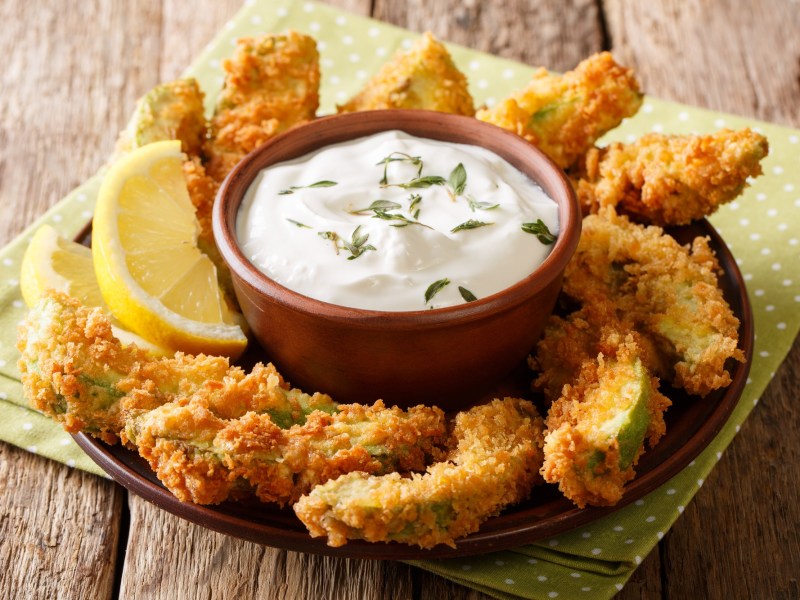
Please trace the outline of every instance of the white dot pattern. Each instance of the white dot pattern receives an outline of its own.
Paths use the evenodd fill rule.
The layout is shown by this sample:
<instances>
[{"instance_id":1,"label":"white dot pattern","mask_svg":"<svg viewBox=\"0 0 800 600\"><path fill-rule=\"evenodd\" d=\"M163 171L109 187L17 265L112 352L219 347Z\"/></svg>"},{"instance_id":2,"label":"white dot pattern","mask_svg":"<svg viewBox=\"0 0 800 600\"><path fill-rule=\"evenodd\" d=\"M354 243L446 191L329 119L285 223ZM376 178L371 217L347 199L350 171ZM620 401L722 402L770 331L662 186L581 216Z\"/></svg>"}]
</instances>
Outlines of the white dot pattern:
<instances>
[{"instance_id":1,"label":"white dot pattern","mask_svg":"<svg viewBox=\"0 0 800 600\"><path fill-rule=\"evenodd\" d=\"M770 347L757 346L752 373L755 383L745 390L749 402L741 402L731 419L736 433L764 386L764 373L774 371L783 353L770 336L790 336L796 330L798 317L786 308L800 302L796 273L800 250L795 225L800 219L800 200L797 182L791 179L798 169L796 147L800 140L796 133L766 125L762 127L770 139L771 153L764 163L765 176L749 181L751 186L740 199L721 208L711 220L733 248L738 264L748 267L745 274L756 318L756 326ZM321 54L323 112L331 112L333 103L349 99L394 51L413 44L412 34L342 15L324 5L304 2L246 0L243 15L225 25L231 37L205 55L203 67L209 70L205 85L221 85L220 61L230 54L230 47L240 35L254 35L266 30L292 27L315 34ZM666 486L614 513L613 520L605 519L594 524L591 533L583 528L531 546L531 553L538 551L588 557L596 561L617 560L621 554L634 568L681 514L722 452L712 447ZM500 558L473 562L452 560L452 569L466 579L493 572L499 589L511 595L537 585L537 597L593 597L592 592L608 596L609 587L623 588L611 578L560 567L547 560L528 557L515 552L503 552ZM647 132L681 133L710 131L722 126L736 128L751 124L734 116L711 120L693 109L648 98L638 115L610 134L609 140L632 141ZM461 70L467 74L476 103L492 104L526 82L532 70L497 58L473 54L454 55ZM56 456L53 445L66 454L75 444L60 431L48 443L46 432L50 423L35 415L16 421L21 446L35 452ZM76 217L84 221L90 219L97 187L77 190L70 209L51 213L50 222L64 229L75 227ZM19 255L2 256L1 283L14 288L18 286ZM22 318L24 307L17 290L7 306L15 311L10 327ZM0 368L5 370L17 363L13 348L0 348ZM793 145L794 155L779 151L779 144ZM8 400L9 392L2 390L0 400ZM67 465L76 466L75 458L66 458Z\"/></svg>"}]
</instances>

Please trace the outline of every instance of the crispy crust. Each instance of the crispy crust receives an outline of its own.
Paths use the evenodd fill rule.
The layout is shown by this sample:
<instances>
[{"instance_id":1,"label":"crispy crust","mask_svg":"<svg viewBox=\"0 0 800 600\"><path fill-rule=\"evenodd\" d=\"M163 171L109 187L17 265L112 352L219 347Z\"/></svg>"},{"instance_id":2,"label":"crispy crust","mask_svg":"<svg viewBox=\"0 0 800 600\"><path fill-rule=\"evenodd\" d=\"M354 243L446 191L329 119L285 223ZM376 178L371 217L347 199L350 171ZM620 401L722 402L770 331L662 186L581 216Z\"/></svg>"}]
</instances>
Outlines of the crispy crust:
<instances>
[{"instance_id":1,"label":"crispy crust","mask_svg":"<svg viewBox=\"0 0 800 600\"><path fill-rule=\"evenodd\" d=\"M553 74L542 68L536 71L528 85L490 109L478 110L477 118L515 132L541 149L561 168L568 168L582 155L587 152L602 135L619 125L624 118L634 115L642 103L642 95L632 71L617 64L608 51L593 55L581 62L574 70L561 75Z\"/></svg>"},{"instance_id":2,"label":"crispy crust","mask_svg":"<svg viewBox=\"0 0 800 600\"><path fill-rule=\"evenodd\" d=\"M644 443L639 444L631 462L623 466L619 438L598 439L597 431L601 430L607 417L597 407L605 388L618 389L625 380L631 377L630 367L637 362L640 351L632 334L625 337L606 340L605 345L612 353L605 355L601 353L593 360L585 361L573 382L564 387L562 396L552 404L547 417L542 474L546 482L558 484L561 492L581 508L587 505L608 506L616 504L622 497L625 483L636 477L634 468L644 450ZM666 430L663 413L672 403L658 391L659 379L649 376L646 385L648 422L645 435L651 448L655 446Z\"/></svg>"},{"instance_id":3,"label":"crispy crust","mask_svg":"<svg viewBox=\"0 0 800 600\"><path fill-rule=\"evenodd\" d=\"M226 78L210 124L209 139L204 150L208 159L207 172L220 182L242 157L271 138L297 125L314 119L319 103L319 56L314 38L292 31L281 35L268 35L257 38L242 38L238 40L234 57L223 62Z\"/></svg>"},{"instance_id":4,"label":"crispy crust","mask_svg":"<svg viewBox=\"0 0 800 600\"><path fill-rule=\"evenodd\" d=\"M573 180L585 214L596 213L601 207L613 206L638 221L658 225L674 225L685 224L713 213L722 205L733 200L748 186L748 179L762 174L760 162L769 152L767 138L748 129L737 131L723 130L712 135L698 136L677 136L649 134L630 144L614 143L603 149L592 148L574 169Z\"/></svg>"},{"instance_id":5,"label":"crispy crust","mask_svg":"<svg viewBox=\"0 0 800 600\"><path fill-rule=\"evenodd\" d=\"M341 546L349 539L364 539L370 541L396 541L429 548L439 544L454 546L454 539L477 530L482 522L499 512L503 507L524 500L539 481L538 469L542 463L542 421L532 404L523 400L506 398L457 414L452 435L452 448L445 461L432 464L424 474L403 478L397 472L378 477L362 473L352 473L315 488L294 506L295 512L308 528L312 536L328 536L328 545Z\"/></svg>"},{"instance_id":6,"label":"crispy crust","mask_svg":"<svg viewBox=\"0 0 800 600\"><path fill-rule=\"evenodd\" d=\"M373 76L359 93L346 103L336 107L339 113L381 109L424 109L471 116L475 113L472 97L469 93L466 77L457 69L445 47L428 32L407 51L398 53Z\"/></svg>"},{"instance_id":7,"label":"crispy crust","mask_svg":"<svg viewBox=\"0 0 800 600\"><path fill-rule=\"evenodd\" d=\"M658 364L671 366L668 372L653 362L650 366L690 393L702 396L730 384L730 376L724 365L730 359L744 361L744 355L738 347L738 320L725 300L718 285L719 266L706 238L696 238L690 247L681 246L658 226L643 227L616 213L609 207L584 219L582 236L577 252L565 271L564 293L584 304L612 306L643 335L649 338L660 355Z\"/></svg>"}]
</instances>

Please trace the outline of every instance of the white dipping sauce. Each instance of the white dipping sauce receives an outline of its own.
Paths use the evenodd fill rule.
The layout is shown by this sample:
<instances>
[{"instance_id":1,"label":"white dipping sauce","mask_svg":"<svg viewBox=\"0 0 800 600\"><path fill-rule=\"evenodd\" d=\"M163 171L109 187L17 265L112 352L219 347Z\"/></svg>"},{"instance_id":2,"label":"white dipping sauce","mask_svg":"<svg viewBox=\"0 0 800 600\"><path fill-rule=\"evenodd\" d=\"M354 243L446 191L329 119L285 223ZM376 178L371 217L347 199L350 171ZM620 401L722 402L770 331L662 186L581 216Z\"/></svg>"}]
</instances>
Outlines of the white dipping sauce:
<instances>
[{"instance_id":1,"label":"white dipping sauce","mask_svg":"<svg viewBox=\"0 0 800 600\"><path fill-rule=\"evenodd\" d=\"M303 295L342 306L387 311L411 311L465 304L460 287L480 299L509 287L534 271L553 248L522 228L522 224L542 221L553 235L558 235L558 207L536 183L494 153L479 147L418 138L399 131L390 131L323 148L297 159L269 166L257 176L243 200L236 222L238 240L246 257L273 280ZM437 184L422 189L380 185L386 157L397 158L385 166L388 184L407 184L418 177L418 166L398 153L422 159L421 177L441 176L446 181L461 162L467 179L461 194L451 197L453 185ZM393 202L401 207L352 213L367 208L377 199ZM358 227L358 237L369 236L358 249L346 248ZM450 282L426 301L426 293L432 284L445 280ZM490 224L452 232L454 228L470 221ZM407 222L386 215L399 215L416 223L395 227ZM414 194L422 198L411 209ZM303 187L319 182L328 182L316 187Z\"/></svg>"}]
</instances>

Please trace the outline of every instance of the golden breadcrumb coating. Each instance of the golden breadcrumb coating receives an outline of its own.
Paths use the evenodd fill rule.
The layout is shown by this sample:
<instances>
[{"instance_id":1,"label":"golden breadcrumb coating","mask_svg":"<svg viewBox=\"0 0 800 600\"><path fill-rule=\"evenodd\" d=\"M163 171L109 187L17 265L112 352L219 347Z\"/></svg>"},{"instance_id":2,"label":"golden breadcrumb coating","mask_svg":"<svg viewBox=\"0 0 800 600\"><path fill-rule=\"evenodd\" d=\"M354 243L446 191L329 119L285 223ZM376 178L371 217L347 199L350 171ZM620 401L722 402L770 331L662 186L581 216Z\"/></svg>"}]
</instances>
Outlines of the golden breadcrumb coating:
<instances>
[{"instance_id":1,"label":"golden breadcrumb coating","mask_svg":"<svg viewBox=\"0 0 800 600\"><path fill-rule=\"evenodd\" d=\"M477 530L481 523L507 506L525 499L540 480L538 471L542 463L542 420L531 403L523 400L507 398L458 413L452 435L452 449L445 461L432 464L425 473L402 477L398 472L376 477L356 471L315 488L293 507L313 537L328 535L328 545L341 546L349 539L364 539L372 542L395 541L429 548L439 544L454 546L455 539Z\"/></svg>"},{"instance_id":2,"label":"golden breadcrumb coating","mask_svg":"<svg viewBox=\"0 0 800 600\"><path fill-rule=\"evenodd\" d=\"M336 404L325 394L306 395L289 387L272 365L256 365L250 374L231 364L227 358L201 355L193 356L176 353L174 357L157 357L133 345L123 345L113 335L109 319L102 309L82 306L80 302L61 293L48 292L29 312L19 329L17 346L21 353L19 364L25 396L33 407L62 423L68 432L85 431L110 443L114 442L125 427L128 415L152 409L203 389L210 395L212 389L236 389L238 394L227 393L225 405L214 405L214 409L225 418L238 417L249 411L266 412L280 426L287 427L304 419L313 410L335 410Z\"/></svg>"},{"instance_id":3,"label":"golden breadcrumb coating","mask_svg":"<svg viewBox=\"0 0 800 600\"><path fill-rule=\"evenodd\" d=\"M624 315L617 314L616 306L612 301L604 302L599 298L566 316L551 315L542 336L528 362L530 367L539 373L533 384L533 388L543 393L547 402L553 402L561 395L564 385L574 383L586 361L594 361L599 354L614 355L622 337L630 337L635 344L638 352L638 357L647 368L658 377L665 377L672 373L672 366L664 357L655 342L637 330L635 324Z\"/></svg>"},{"instance_id":4,"label":"golden breadcrumb coating","mask_svg":"<svg viewBox=\"0 0 800 600\"><path fill-rule=\"evenodd\" d=\"M670 372L662 375L691 394L704 396L714 390L729 385L732 379L725 367L727 359L744 360L744 355L738 347L738 322L718 285L719 265L705 238L697 237L689 248L682 246L656 226L645 227L631 222L627 217L617 215L611 206L584 219L582 236L576 253L565 271L564 292L584 305L611 305L642 334L650 338L663 357L659 364L671 366Z\"/></svg>"},{"instance_id":5,"label":"golden breadcrumb coating","mask_svg":"<svg viewBox=\"0 0 800 600\"><path fill-rule=\"evenodd\" d=\"M593 55L581 62L575 69L562 75L550 73L544 68L537 69L528 85L490 108L479 110L476 116L481 120L515 132L541 149L561 168L567 168L591 148L599 137L620 124L624 118L634 115L641 105L643 96L631 70L618 65L607 51Z\"/></svg>"},{"instance_id":6,"label":"golden breadcrumb coating","mask_svg":"<svg viewBox=\"0 0 800 600\"><path fill-rule=\"evenodd\" d=\"M187 78L159 84L139 99L129 122L119 137L113 160L135 149L150 143L167 140L181 140L182 150L191 157L200 155L206 136L206 125L203 102L204 95L195 79Z\"/></svg>"},{"instance_id":7,"label":"golden breadcrumb coating","mask_svg":"<svg viewBox=\"0 0 800 600\"><path fill-rule=\"evenodd\" d=\"M585 214L597 212L600 207L611 206L641 222L663 226L685 224L711 214L720 206L736 198L748 186L748 179L762 174L760 162L769 153L768 143L765 137L748 129L738 131L724 130L711 135L693 136L649 134L630 144L614 143L603 149L592 148L576 167L572 177Z\"/></svg>"},{"instance_id":8,"label":"golden breadcrumb coating","mask_svg":"<svg viewBox=\"0 0 800 600\"><path fill-rule=\"evenodd\" d=\"M473 101L468 89L466 77L457 69L445 47L429 33L425 33L408 51L399 52L372 77L361 91L348 102L337 107L339 113L381 109L424 109L471 116L475 113Z\"/></svg>"},{"instance_id":9,"label":"golden breadcrumb coating","mask_svg":"<svg viewBox=\"0 0 800 600\"><path fill-rule=\"evenodd\" d=\"M208 159L207 172L220 182L242 157L275 136L297 125L314 119L319 103L319 56L314 38L289 30L286 34L238 39L234 57L224 61L225 79L210 126L209 138L204 151Z\"/></svg>"},{"instance_id":10,"label":"golden breadcrumb coating","mask_svg":"<svg viewBox=\"0 0 800 600\"><path fill-rule=\"evenodd\" d=\"M404 411L396 407L387 408L379 401L372 406L340 405L334 414L318 411L308 414L304 422L285 429L279 427L268 414L250 411L236 418L224 419L212 406L227 404L226 395L238 393L229 389L202 389L191 396L182 398L128 419L124 436L149 463L161 482L180 500L203 504L215 504L227 499L255 494L260 501L291 504L317 485L350 472L382 474L394 471L422 470L435 453L435 444L443 442L446 432L444 415L440 409L420 406Z\"/></svg>"},{"instance_id":11,"label":"golden breadcrumb coating","mask_svg":"<svg viewBox=\"0 0 800 600\"><path fill-rule=\"evenodd\" d=\"M310 396L288 386L272 365L257 364L250 373L229 365L227 358L176 354L175 358L158 358L133 346L122 346L112 334L107 316L99 308L88 308L62 294L49 293L36 305L20 328L18 346L22 354L19 364L25 396L33 407L63 423L69 432L84 431L113 444L119 438L146 458L164 485L183 502L214 503L254 492L261 500L282 503L292 502L320 482L353 470L375 473L424 469L447 435L444 414L438 408L418 407L405 411L376 402L373 406L337 405L324 393Z\"/></svg>"},{"instance_id":12,"label":"golden breadcrumb coating","mask_svg":"<svg viewBox=\"0 0 800 600\"><path fill-rule=\"evenodd\" d=\"M644 450L645 438L652 448L665 433L663 413L672 403L658 391L658 379L651 376L638 357L640 351L631 335L624 337L618 336L611 355L600 354L596 359L585 362L573 383L565 386L562 396L552 404L547 416L542 474L546 482L558 484L561 492L581 508L588 504L601 506L614 505L622 498L625 483L635 477L634 467Z\"/></svg>"}]
</instances>

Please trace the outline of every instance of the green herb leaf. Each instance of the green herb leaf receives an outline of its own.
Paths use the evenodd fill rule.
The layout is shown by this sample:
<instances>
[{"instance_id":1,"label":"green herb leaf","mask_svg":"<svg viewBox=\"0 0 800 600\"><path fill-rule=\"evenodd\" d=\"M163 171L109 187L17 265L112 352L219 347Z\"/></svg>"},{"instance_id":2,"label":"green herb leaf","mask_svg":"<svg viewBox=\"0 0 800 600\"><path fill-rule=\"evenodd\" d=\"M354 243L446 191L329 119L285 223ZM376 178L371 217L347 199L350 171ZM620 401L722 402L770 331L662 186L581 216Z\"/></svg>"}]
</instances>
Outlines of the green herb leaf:
<instances>
[{"instance_id":1,"label":"green herb leaf","mask_svg":"<svg viewBox=\"0 0 800 600\"><path fill-rule=\"evenodd\" d=\"M293 194L297 190L307 188L324 188L331 187L337 185L337 182L327 180L323 180L308 185L300 186L291 186L290 188L279 191L277 195L286 195Z\"/></svg>"},{"instance_id":2,"label":"green herb leaf","mask_svg":"<svg viewBox=\"0 0 800 600\"><path fill-rule=\"evenodd\" d=\"M428 188L434 185L443 185L447 182L442 176L425 176L413 179L407 183L393 184L382 184L383 187L399 187L403 189Z\"/></svg>"},{"instance_id":3,"label":"green herb leaf","mask_svg":"<svg viewBox=\"0 0 800 600\"><path fill-rule=\"evenodd\" d=\"M305 224L295 220L288 218L286 220L295 225L299 228L307 228L311 229L311 227Z\"/></svg>"},{"instance_id":4,"label":"green herb leaf","mask_svg":"<svg viewBox=\"0 0 800 600\"><path fill-rule=\"evenodd\" d=\"M410 194L410 200L409 211L415 219L418 219L420 211L419 205L422 199L421 194Z\"/></svg>"},{"instance_id":5,"label":"green herb leaf","mask_svg":"<svg viewBox=\"0 0 800 600\"><path fill-rule=\"evenodd\" d=\"M454 196L458 196L463 194L467 180L467 174L465 168L460 162L450 174L447 182Z\"/></svg>"},{"instance_id":6,"label":"green herb leaf","mask_svg":"<svg viewBox=\"0 0 800 600\"><path fill-rule=\"evenodd\" d=\"M372 202L369 207L361 209L350 211L350 214L358 215L378 210L393 210L402 208L402 206L398 203L387 200L380 199Z\"/></svg>"},{"instance_id":7,"label":"green herb leaf","mask_svg":"<svg viewBox=\"0 0 800 600\"><path fill-rule=\"evenodd\" d=\"M487 202L477 201L470 196L467 198L468 204L472 212L475 212L475 210L491 210L497 208L500 204Z\"/></svg>"},{"instance_id":8,"label":"green herb leaf","mask_svg":"<svg viewBox=\"0 0 800 600\"><path fill-rule=\"evenodd\" d=\"M382 220L395 221L399 222L391 225L395 227L404 227L410 225L419 225L426 228L431 229L431 227L418 221L410 219L398 213L388 213L385 211L379 209L374 211L373 218L377 218Z\"/></svg>"},{"instance_id":9,"label":"green herb leaf","mask_svg":"<svg viewBox=\"0 0 800 600\"><path fill-rule=\"evenodd\" d=\"M477 300L477 297L469 290L459 285L458 289L463 299L467 302L472 302Z\"/></svg>"},{"instance_id":10,"label":"green herb leaf","mask_svg":"<svg viewBox=\"0 0 800 600\"><path fill-rule=\"evenodd\" d=\"M399 161L408 162L418 167L417 173L417 177L420 177L423 166L423 163L420 156L413 156L400 152L394 152L389 155L377 163L376 166L384 165L384 169L383 176L379 183L381 185L388 185L387 172L389 163Z\"/></svg>"},{"instance_id":11,"label":"green herb leaf","mask_svg":"<svg viewBox=\"0 0 800 600\"><path fill-rule=\"evenodd\" d=\"M427 289L425 293L425 303L428 304L433 297L440 291L445 287L450 284L450 280L446 278L433 282Z\"/></svg>"},{"instance_id":12,"label":"green herb leaf","mask_svg":"<svg viewBox=\"0 0 800 600\"><path fill-rule=\"evenodd\" d=\"M484 222L470 219L470 220L458 225L449 231L453 233L460 231L467 230L493 225L495 223L489 222Z\"/></svg>"},{"instance_id":13,"label":"green herb leaf","mask_svg":"<svg viewBox=\"0 0 800 600\"><path fill-rule=\"evenodd\" d=\"M348 250L351 254L348 258L348 260L353 260L359 257L365 252L369 250L375 251L376 249L372 244L366 244L370 234L361 235L360 233L361 226L358 226L351 235L351 242L342 242L344 249Z\"/></svg>"},{"instance_id":14,"label":"green herb leaf","mask_svg":"<svg viewBox=\"0 0 800 600\"><path fill-rule=\"evenodd\" d=\"M521 228L524 232L534 234L542 244L548 245L553 244L556 240L556 236L551 233L545 223L541 219L537 219L537 222L523 223Z\"/></svg>"}]
</instances>

